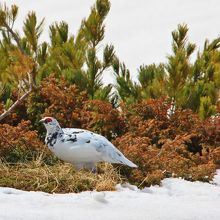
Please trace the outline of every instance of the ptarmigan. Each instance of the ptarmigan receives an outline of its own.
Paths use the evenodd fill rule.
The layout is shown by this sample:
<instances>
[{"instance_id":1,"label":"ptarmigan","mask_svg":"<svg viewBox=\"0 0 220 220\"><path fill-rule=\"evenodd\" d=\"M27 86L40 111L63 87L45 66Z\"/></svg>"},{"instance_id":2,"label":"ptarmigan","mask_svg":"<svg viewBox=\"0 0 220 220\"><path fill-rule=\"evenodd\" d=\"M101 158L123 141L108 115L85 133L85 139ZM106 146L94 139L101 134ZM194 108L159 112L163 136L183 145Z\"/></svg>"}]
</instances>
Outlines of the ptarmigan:
<instances>
[{"instance_id":1,"label":"ptarmigan","mask_svg":"<svg viewBox=\"0 0 220 220\"><path fill-rule=\"evenodd\" d=\"M39 121L42 122L46 128L47 132L45 142L48 146L51 151L60 159L64 161L72 164L78 169L85 168L94 171L96 167L94 163L101 162L105 162L122 164L127 165L134 168L138 166L129 160L109 141L105 137L87 130L74 128L61 128L57 120L51 117L46 117Z\"/></svg>"}]
</instances>

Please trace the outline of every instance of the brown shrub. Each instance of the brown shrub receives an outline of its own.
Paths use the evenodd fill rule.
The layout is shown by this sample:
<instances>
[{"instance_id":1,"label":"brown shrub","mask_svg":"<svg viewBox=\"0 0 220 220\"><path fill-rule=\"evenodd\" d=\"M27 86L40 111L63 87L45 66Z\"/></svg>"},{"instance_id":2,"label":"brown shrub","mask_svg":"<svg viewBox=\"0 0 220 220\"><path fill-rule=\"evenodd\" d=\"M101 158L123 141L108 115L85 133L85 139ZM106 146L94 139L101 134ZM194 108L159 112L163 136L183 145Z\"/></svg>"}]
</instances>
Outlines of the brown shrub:
<instances>
[{"instance_id":1,"label":"brown shrub","mask_svg":"<svg viewBox=\"0 0 220 220\"><path fill-rule=\"evenodd\" d=\"M86 101L80 115L81 117L81 121L83 122L82 127L86 128L86 129L94 131L103 135L109 139L115 138L116 136L120 135L125 132L127 128L125 120L118 110L114 109L110 103L104 101L96 100L88 100L90 101Z\"/></svg>"},{"instance_id":2,"label":"brown shrub","mask_svg":"<svg viewBox=\"0 0 220 220\"><path fill-rule=\"evenodd\" d=\"M81 126L80 117L79 115L83 107L84 102L87 100L87 96L84 92L80 92L75 85L69 85L67 81L62 78L58 79L51 75L43 80L41 84L41 89L37 92L31 95L28 101L27 106L29 116L30 120L34 123L37 129L39 125L38 122L42 117L47 116L52 116L56 118L63 126L72 127L76 126L79 127Z\"/></svg>"},{"instance_id":3,"label":"brown shrub","mask_svg":"<svg viewBox=\"0 0 220 220\"><path fill-rule=\"evenodd\" d=\"M10 124L4 124L0 125L0 156L6 160L11 162L24 161L35 158L38 153L44 151L46 152L44 158L49 158L50 154L39 139L45 132L44 126L38 124L39 119L44 116L51 116L57 119L63 127L75 127L88 129L103 134L109 139L115 139L113 142L127 157L138 165L138 169L131 169L125 166L122 167L121 172L130 181L141 186L148 186L152 184L158 184L160 180L166 177L182 177L192 181L196 180L209 181L212 177L216 168L220 167L220 118L208 119L202 122L197 115L188 110L178 110L169 118L167 118L167 111L170 105L165 99L151 100L144 101L140 103L128 106L122 105L122 111L114 109L110 103L98 100L89 100L85 92L79 91L75 85L71 85L62 78L59 80L51 76L43 80L41 89L31 95L26 105L27 109L27 115L24 113L22 117L26 117L30 119L34 127L39 133L33 130L29 121L23 121L17 125L14 121L18 120L17 112L14 113ZM111 180L110 179L96 187L100 190L105 189L110 184ZM21 110L25 107L21 105Z\"/></svg>"},{"instance_id":4,"label":"brown shrub","mask_svg":"<svg viewBox=\"0 0 220 220\"><path fill-rule=\"evenodd\" d=\"M215 172L215 170L219 165L220 158L219 147L213 149L214 146L219 146L218 134L219 130L214 128L218 122L213 120L201 121L197 115L188 110L178 111L169 119L166 116L168 104L163 100L156 100L152 101L145 101L130 107L126 110L124 109L128 124L128 132L115 140L114 143L125 155L139 166L138 169L133 169L123 168L122 172L127 176L129 180L142 186L148 186L152 184L157 184L162 179L166 177L182 177L188 180L196 181L195 180L207 181L211 180ZM209 138L216 135L218 136L213 139ZM208 135L211 131L211 136Z\"/></svg>"},{"instance_id":5,"label":"brown shrub","mask_svg":"<svg viewBox=\"0 0 220 220\"><path fill-rule=\"evenodd\" d=\"M39 153L43 151L47 151L47 148L45 148L44 144L39 140L37 131L32 131L31 129L31 125L30 121L21 121L17 126L13 126L6 124L1 124L0 127L0 157L5 159L6 161L15 162L19 161L20 160L33 159L34 155L36 156Z\"/></svg>"},{"instance_id":6,"label":"brown shrub","mask_svg":"<svg viewBox=\"0 0 220 220\"><path fill-rule=\"evenodd\" d=\"M119 135L126 130L126 125L123 117L119 111L113 108L111 104L107 102L98 100L88 100L87 94L78 90L78 88L74 85L70 85L64 78L58 79L52 76L51 76L42 80L41 90L31 96L28 103L28 110L29 118L34 124L38 131L39 129L42 134L44 131L38 122L42 117L47 116L51 116L56 118L60 123L62 127L74 127L88 129L102 134L111 139L115 136Z\"/></svg>"}]
</instances>

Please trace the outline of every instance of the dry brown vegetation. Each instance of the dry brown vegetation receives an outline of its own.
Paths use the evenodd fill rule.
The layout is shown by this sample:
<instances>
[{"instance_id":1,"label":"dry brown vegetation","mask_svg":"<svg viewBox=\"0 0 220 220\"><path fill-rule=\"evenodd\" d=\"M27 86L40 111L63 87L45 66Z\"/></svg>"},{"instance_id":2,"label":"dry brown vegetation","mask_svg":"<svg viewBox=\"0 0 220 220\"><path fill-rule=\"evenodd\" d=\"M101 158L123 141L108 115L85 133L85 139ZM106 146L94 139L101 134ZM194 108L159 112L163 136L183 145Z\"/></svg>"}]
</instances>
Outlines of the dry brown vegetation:
<instances>
[{"instance_id":1,"label":"dry brown vegetation","mask_svg":"<svg viewBox=\"0 0 220 220\"><path fill-rule=\"evenodd\" d=\"M220 119L217 118L213 120L209 119L205 121L201 121L197 115L188 110L180 111L176 111L174 115L169 119L165 116L169 105L164 99L159 100L151 100L142 102L124 110L127 116L129 122L128 132L114 140L114 144L128 156L132 160L140 167L134 170L125 170L125 174L129 180L136 184L141 184L141 186L148 186L152 184L158 184L164 177L181 177L188 180L193 181L197 180L202 181L210 181L215 173L215 171L220 165L220 156L219 152L220 147L219 132Z\"/></svg>"},{"instance_id":2,"label":"dry brown vegetation","mask_svg":"<svg viewBox=\"0 0 220 220\"><path fill-rule=\"evenodd\" d=\"M42 88L36 93L31 96L28 102L20 106L10 119L8 116L0 127L0 155L1 159L0 172L0 186L5 186L28 190L40 190L48 192L77 192L85 190L114 190L116 184L124 180L142 187L160 183L163 178L170 177L181 177L193 181L198 180L207 182L212 179L216 169L220 167L220 118L203 120L199 119L198 115L189 110L177 110L171 118L167 119L167 110L171 104L165 99L150 100L131 105L122 104L120 112L107 102L98 100L88 100L86 93L79 91L76 86L70 85L63 79L58 80L52 76L42 81ZM120 171L109 165L100 165L98 175L91 174L87 171L76 172L71 165L62 163L54 157L43 143L45 132L44 128L38 124L38 120L45 115L56 117L63 127L78 127L88 129L102 134L109 138L128 158L138 165L138 169L131 169L125 166L120 166Z\"/></svg>"},{"instance_id":3,"label":"dry brown vegetation","mask_svg":"<svg viewBox=\"0 0 220 220\"><path fill-rule=\"evenodd\" d=\"M100 165L99 170L99 174L94 174L85 170L75 171L72 165L64 163L58 162L53 165L48 165L38 158L37 160L32 161L24 163L9 164L1 162L0 165L0 186L7 187L11 187L24 190L31 191L42 191L52 193L58 193L79 192L88 190L107 191L114 191L117 183L121 183L122 179L118 173L112 166L108 164L104 164Z\"/></svg>"}]
</instances>

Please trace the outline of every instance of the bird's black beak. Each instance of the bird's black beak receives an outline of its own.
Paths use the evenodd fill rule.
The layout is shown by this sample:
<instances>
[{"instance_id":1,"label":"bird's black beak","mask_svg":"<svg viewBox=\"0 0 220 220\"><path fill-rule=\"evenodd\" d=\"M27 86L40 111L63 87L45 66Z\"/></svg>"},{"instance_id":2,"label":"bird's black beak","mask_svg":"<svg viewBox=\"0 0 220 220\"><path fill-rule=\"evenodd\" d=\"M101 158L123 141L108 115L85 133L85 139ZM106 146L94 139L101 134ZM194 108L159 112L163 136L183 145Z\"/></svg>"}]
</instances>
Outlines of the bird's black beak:
<instances>
[{"instance_id":1,"label":"bird's black beak","mask_svg":"<svg viewBox=\"0 0 220 220\"><path fill-rule=\"evenodd\" d=\"M38 122L40 123L44 123L45 121L46 120L42 119Z\"/></svg>"}]
</instances>

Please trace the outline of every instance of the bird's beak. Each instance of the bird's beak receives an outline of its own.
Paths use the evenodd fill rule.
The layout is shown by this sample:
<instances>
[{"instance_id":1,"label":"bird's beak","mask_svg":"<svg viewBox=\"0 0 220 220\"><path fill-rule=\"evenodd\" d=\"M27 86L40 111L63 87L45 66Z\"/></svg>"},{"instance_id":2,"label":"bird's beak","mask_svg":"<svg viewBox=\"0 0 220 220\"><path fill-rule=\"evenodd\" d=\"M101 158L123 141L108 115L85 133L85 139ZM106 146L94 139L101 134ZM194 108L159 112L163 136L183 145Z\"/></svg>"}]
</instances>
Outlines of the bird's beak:
<instances>
[{"instance_id":1,"label":"bird's beak","mask_svg":"<svg viewBox=\"0 0 220 220\"><path fill-rule=\"evenodd\" d=\"M42 119L38 122L40 123L44 123L44 119Z\"/></svg>"}]
</instances>

